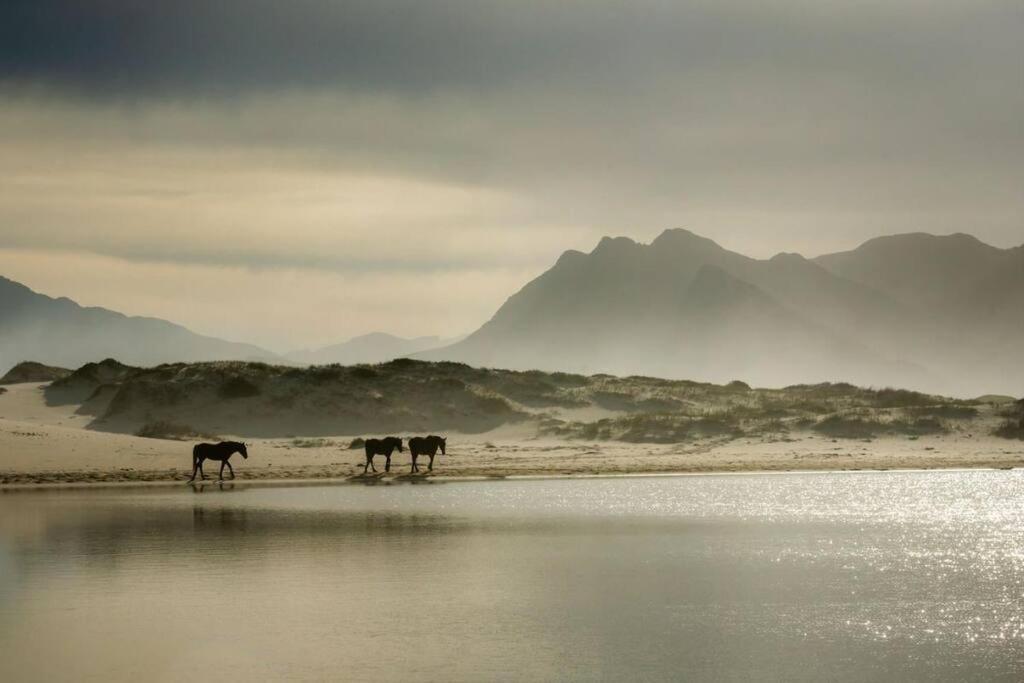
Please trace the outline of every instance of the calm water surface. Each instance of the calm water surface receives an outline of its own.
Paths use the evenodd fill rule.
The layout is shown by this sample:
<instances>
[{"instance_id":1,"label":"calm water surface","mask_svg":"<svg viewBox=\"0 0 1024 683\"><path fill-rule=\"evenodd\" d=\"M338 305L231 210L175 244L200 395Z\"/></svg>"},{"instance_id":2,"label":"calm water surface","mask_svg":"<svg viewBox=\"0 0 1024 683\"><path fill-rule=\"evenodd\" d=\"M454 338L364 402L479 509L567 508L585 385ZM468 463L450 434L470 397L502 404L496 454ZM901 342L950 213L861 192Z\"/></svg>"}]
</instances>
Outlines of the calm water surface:
<instances>
[{"instance_id":1,"label":"calm water surface","mask_svg":"<svg viewBox=\"0 0 1024 683\"><path fill-rule=\"evenodd\" d=\"M274 679L391 680L1019 680L1024 678L1024 477L1021 472L970 472L772 475L444 483L426 485L191 488L6 493L0 496L0 681Z\"/></svg>"}]
</instances>

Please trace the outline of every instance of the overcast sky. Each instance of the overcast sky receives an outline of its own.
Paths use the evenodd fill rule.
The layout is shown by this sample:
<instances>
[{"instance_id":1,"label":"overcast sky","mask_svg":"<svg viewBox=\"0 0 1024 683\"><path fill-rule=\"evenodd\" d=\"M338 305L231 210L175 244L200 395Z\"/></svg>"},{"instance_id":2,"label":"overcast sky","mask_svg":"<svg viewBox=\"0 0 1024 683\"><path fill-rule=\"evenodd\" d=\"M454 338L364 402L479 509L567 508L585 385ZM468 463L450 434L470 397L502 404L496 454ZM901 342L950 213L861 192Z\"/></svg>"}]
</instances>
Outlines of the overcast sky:
<instances>
[{"instance_id":1,"label":"overcast sky","mask_svg":"<svg viewBox=\"0 0 1024 683\"><path fill-rule=\"evenodd\" d=\"M0 9L0 273L47 293L132 313L164 316L205 333L287 349L329 343L370 331L451 336L476 329L517 288L552 264L564 249L590 250L605 233L649 240L668 227L685 227L753 257L794 250L809 256L853 247L869 237L896 232L969 232L998 247L1024 244L1024 4L1018 0L903 0L513 1L177 0L170 2L7 0Z\"/></svg>"}]
</instances>

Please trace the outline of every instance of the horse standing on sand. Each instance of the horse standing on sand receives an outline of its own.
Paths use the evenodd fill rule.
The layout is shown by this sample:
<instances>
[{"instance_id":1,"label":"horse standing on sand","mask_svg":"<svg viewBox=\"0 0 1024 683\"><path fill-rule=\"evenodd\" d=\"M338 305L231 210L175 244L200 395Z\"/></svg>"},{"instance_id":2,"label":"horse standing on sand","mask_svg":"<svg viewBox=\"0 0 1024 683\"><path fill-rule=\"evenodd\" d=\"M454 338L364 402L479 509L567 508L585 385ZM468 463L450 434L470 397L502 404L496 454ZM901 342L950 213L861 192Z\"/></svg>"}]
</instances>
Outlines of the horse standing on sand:
<instances>
[{"instance_id":1,"label":"horse standing on sand","mask_svg":"<svg viewBox=\"0 0 1024 683\"><path fill-rule=\"evenodd\" d=\"M439 448L443 456L444 455L446 446L446 438L434 435L424 437L413 437L408 440L408 444L411 455L411 472L418 472L417 457L420 455L425 455L430 457L430 461L427 470L432 471L434 458Z\"/></svg>"},{"instance_id":2,"label":"horse standing on sand","mask_svg":"<svg viewBox=\"0 0 1024 683\"><path fill-rule=\"evenodd\" d=\"M367 471L367 468L371 468L373 472L377 472L373 464L373 459L375 455L382 455L386 457L385 471L390 472L391 458L393 453L396 448L400 453L404 452L401 438L391 436L383 439L367 439L365 442L365 449L366 461L364 465L364 475Z\"/></svg>"},{"instance_id":3,"label":"horse standing on sand","mask_svg":"<svg viewBox=\"0 0 1024 683\"><path fill-rule=\"evenodd\" d=\"M226 464L233 480L235 476L229 458L236 452L241 454L245 460L248 456L245 443L227 441L215 444L205 443L200 443L193 448L193 468L192 475L189 481L194 481L197 471L202 479L206 479L202 466L205 460L221 461L219 479L223 481L223 471Z\"/></svg>"}]
</instances>

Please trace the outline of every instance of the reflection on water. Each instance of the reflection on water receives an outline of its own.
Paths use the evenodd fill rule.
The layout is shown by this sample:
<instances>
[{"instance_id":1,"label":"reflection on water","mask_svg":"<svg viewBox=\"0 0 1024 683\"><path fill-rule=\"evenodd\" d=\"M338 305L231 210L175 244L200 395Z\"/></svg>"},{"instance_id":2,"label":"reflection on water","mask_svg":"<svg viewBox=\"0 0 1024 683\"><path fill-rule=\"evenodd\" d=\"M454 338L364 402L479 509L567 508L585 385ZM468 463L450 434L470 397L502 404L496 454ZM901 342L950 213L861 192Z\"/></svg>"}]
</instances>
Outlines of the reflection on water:
<instances>
[{"instance_id":1,"label":"reflection on water","mask_svg":"<svg viewBox=\"0 0 1024 683\"><path fill-rule=\"evenodd\" d=\"M1024 483L1020 472L950 472L942 473L825 474L453 483L423 486L204 487L200 488L0 494L0 680L179 680L189 677L247 680L273 678L373 680L672 679L744 680L1019 679L1024 672Z\"/></svg>"}]
</instances>

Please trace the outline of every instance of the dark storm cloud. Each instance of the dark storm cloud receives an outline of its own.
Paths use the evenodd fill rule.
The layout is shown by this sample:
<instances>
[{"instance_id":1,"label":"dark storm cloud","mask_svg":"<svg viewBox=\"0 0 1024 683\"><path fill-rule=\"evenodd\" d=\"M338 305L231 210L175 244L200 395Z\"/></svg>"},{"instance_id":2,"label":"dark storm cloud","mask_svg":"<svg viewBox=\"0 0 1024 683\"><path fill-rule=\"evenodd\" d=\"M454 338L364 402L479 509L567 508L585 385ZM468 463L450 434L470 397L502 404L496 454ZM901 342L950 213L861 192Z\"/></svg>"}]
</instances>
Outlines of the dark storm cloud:
<instances>
[{"instance_id":1,"label":"dark storm cloud","mask_svg":"<svg viewBox=\"0 0 1024 683\"><path fill-rule=\"evenodd\" d=\"M821 2L680 2L579 0L498 2L485 0L380 0L356 1L298 0L178 0L171 2L52 0L8 0L0 24L0 66L10 80L58 84L90 93L233 91L253 89L335 85L415 91L443 88L496 88L527 80L565 87L604 88L619 92L681 72L742 70L763 72L833 72L913 85L913 79L945 73L948 77L992 58L1013 58L1023 22L1020 3L980 2L841 3Z\"/></svg>"},{"instance_id":2,"label":"dark storm cloud","mask_svg":"<svg viewBox=\"0 0 1024 683\"><path fill-rule=\"evenodd\" d=\"M265 190L223 208L206 188L245 186L252 165L304 179L307 173L400 178L512 196L515 201L455 210L428 223L419 213L441 203L432 197L387 225L389 237L429 229L440 246L419 268L484 262L491 236L463 253L467 233L529 232L530 263L544 264L565 244L542 235L565 227L646 237L681 224L761 255L780 249L813 252L846 247L882 232L966 230L1003 245L1019 243L1023 209L1018 180L1024 172L1023 5L1018 1L868 0L862 2L729 0L695 2L575 0L221 1L13 0L0 11L0 143L6 148L9 195L0 212L0 246L89 248L135 261L156 253L181 262L218 262L225 246L169 237L177 224L212 226L257 223L273 233L272 215L283 233L322 216L267 212ZM275 245L271 240L258 251L234 249L229 258L243 263L328 268L358 266L350 251ZM320 212L339 233L365 223L361 214L332 217L334 208ZM77 192L83 174L95 180L88 192ZM68 194L77 202L54 206L51 198ZM372 258L365 267L387 266L387 259Z\"/></svg>"}]
</instances>

